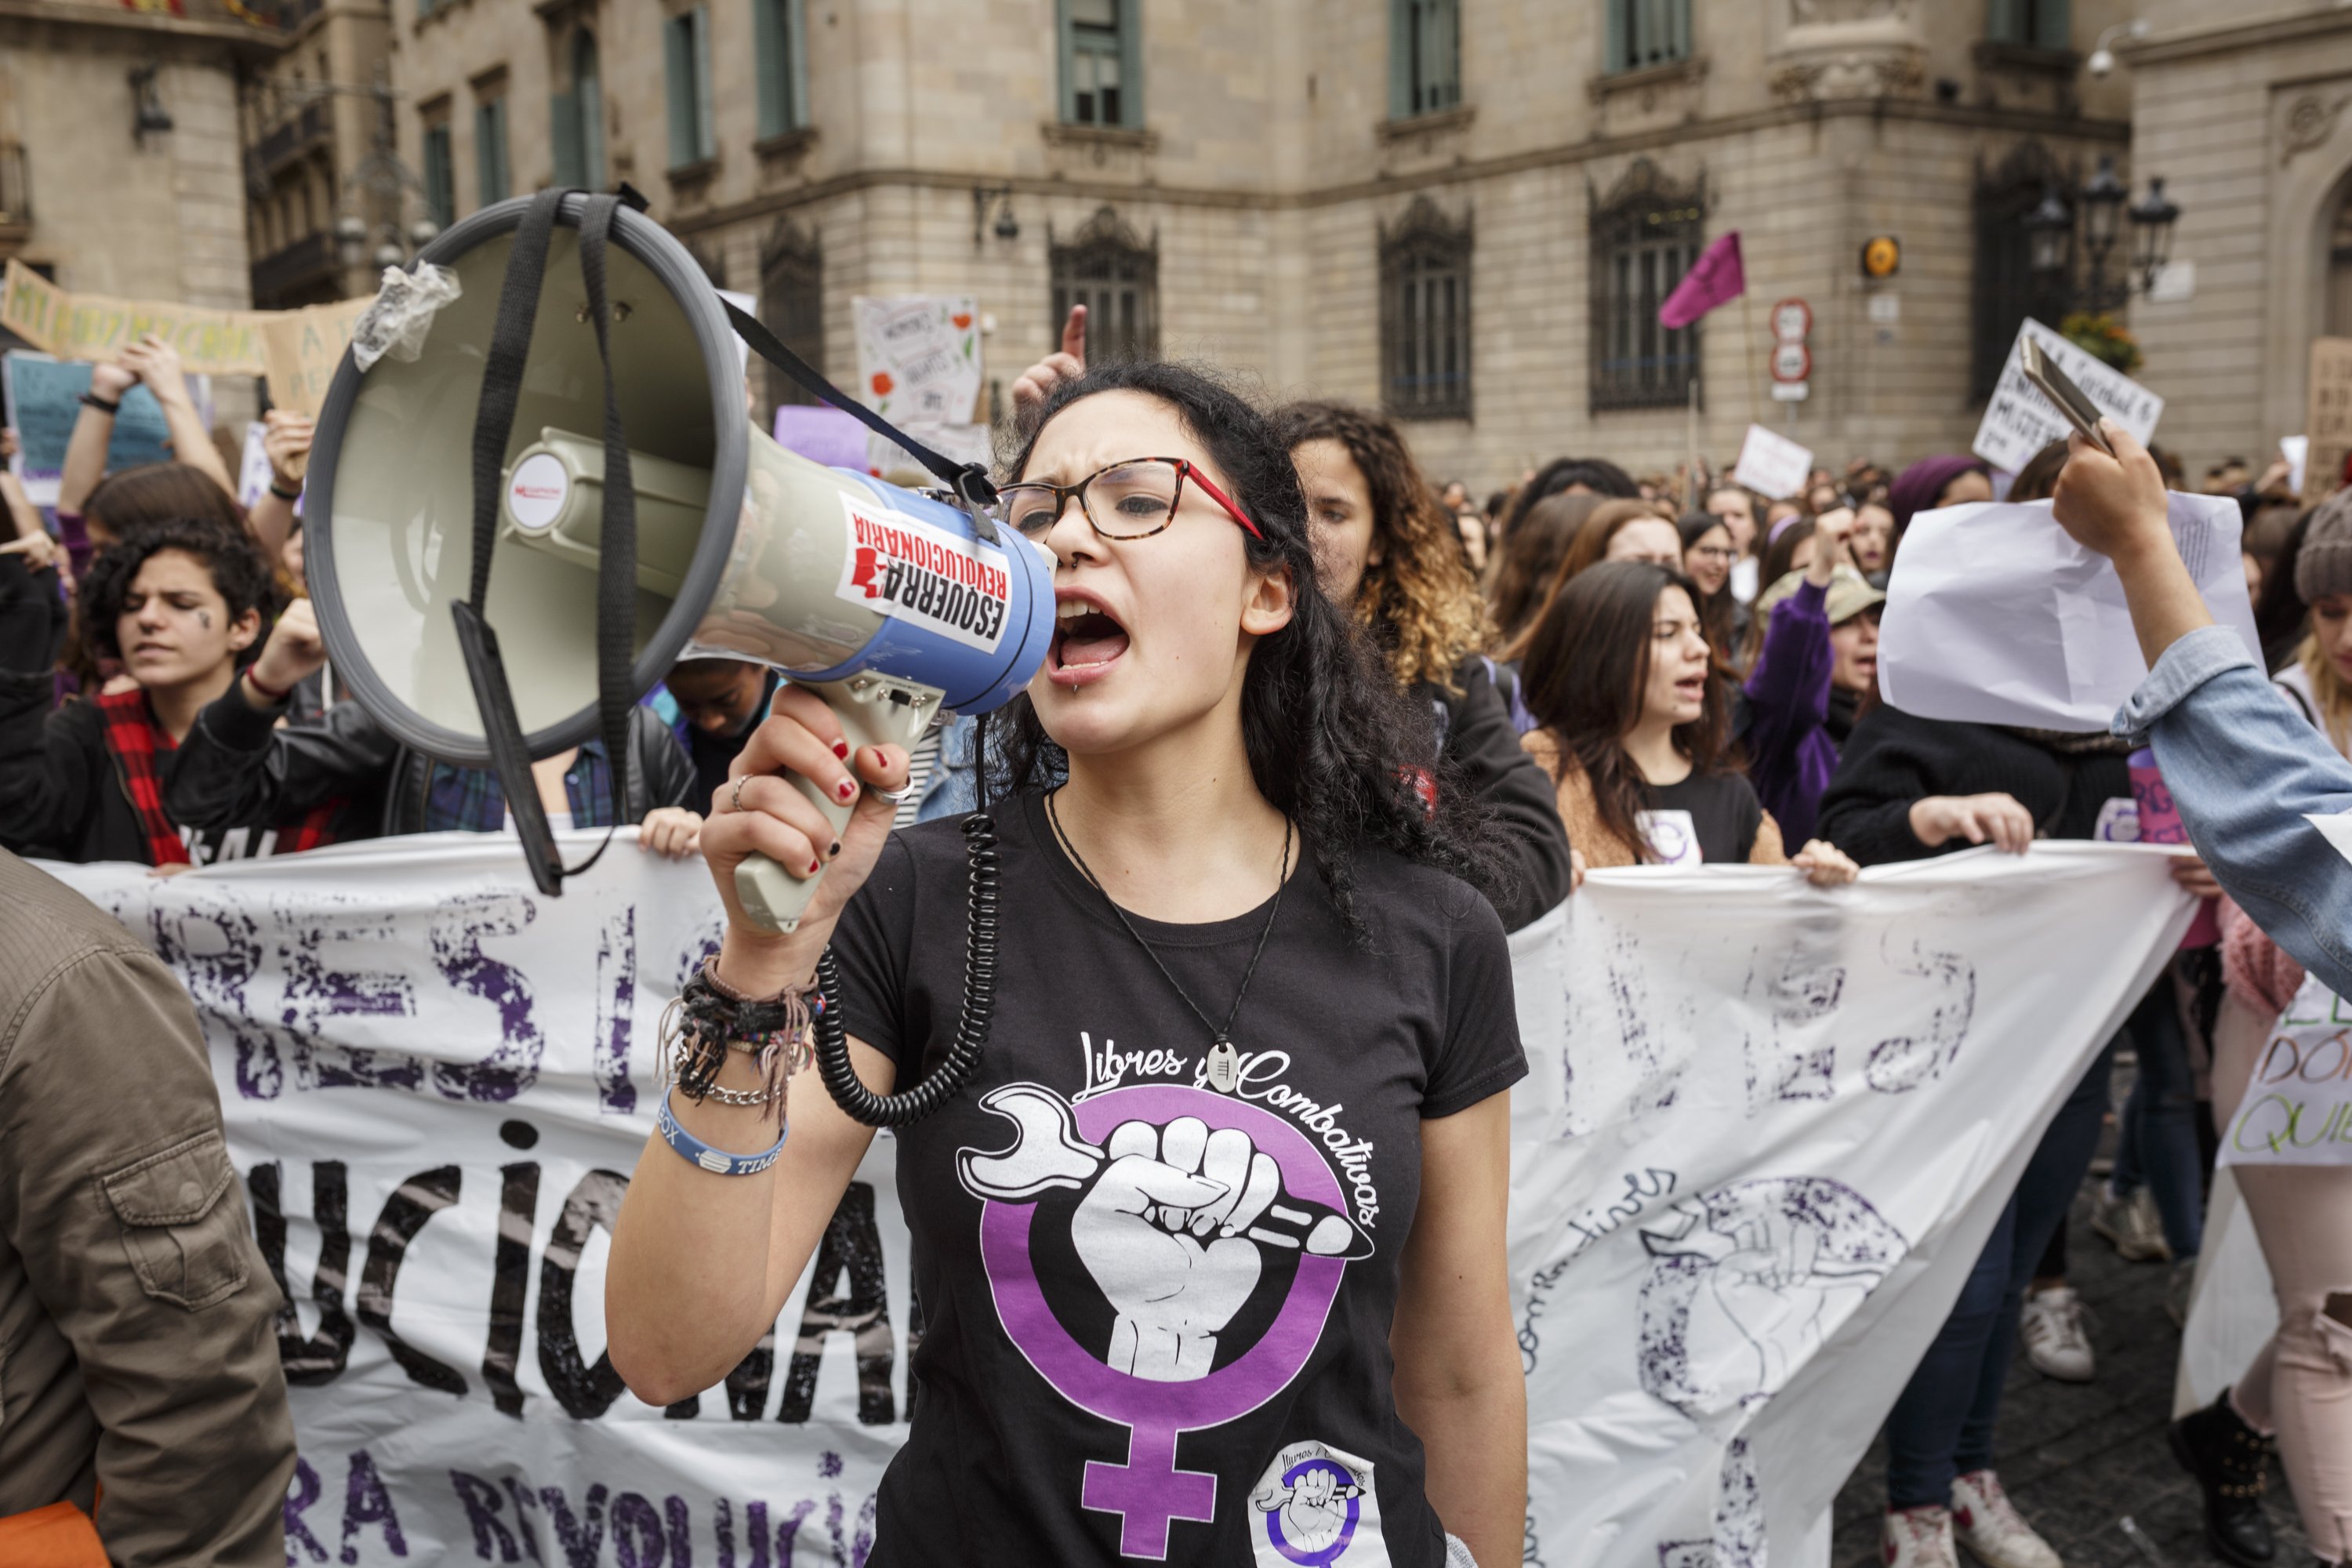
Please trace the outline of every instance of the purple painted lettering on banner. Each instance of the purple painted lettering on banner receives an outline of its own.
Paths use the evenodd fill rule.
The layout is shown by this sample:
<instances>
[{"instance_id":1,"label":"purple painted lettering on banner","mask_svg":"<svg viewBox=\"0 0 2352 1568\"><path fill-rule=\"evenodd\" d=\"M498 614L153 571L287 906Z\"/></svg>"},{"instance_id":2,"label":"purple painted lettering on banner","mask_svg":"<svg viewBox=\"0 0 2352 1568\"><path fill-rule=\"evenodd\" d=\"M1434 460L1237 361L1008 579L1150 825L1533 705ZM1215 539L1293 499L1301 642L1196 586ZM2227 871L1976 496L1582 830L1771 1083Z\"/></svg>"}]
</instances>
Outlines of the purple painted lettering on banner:
<instances>
[{"instance_id":1,"label":"purple painted lettering on banner","mask_svg":"<svg viewBox=\"0 0 2352 1568\"><path fill-rule=\"evenodd\" d=\"M635 910L634 904L606 921L599 934L595 964L595 1032L593 1072L598 1087L600 1110L625 1116L635 1110L637 1099L630 1070L638 963L635 931Z\"/></svg>"},{"instance_id":2,"label":"purple painted lettering on banner","mask_svg":"<svg viewBox=\"0 0 2352 1568\"><path fill-rule=\"evenodd\" d=\"M380 1525L384 1543L394 1556L405 1558L409 1553L390 1494L366 1448L356 1449L350 1456L340 1558L346 1566L360 1563L359 1537L368 1525Z\"/></svg>"},{"instance_id":3,"label":"purple painted lettering on banner","mask_svg":"<svg viewBox=\"0 0 2352 1568\"><path fill-rule=\"evenodd\" d=\"M589 1487L583 1503L584 1522L573 1514L562 1488L552 1486L542 1488L541 1491L568 1568L598 1568L604 1529L604 1510L608 1489L601 1482Z\"/></svg>"},{"instance_id":4,"label":"purple painted lettering on banner","mask_svg":"<svg viewBox=\"0 0 2352 1568\"><path fill-rule=\"evenodd\" d=\"M513 1475L501 1477L502 1483L514 1507L517 1528L524 1546L532 1563L543 1562L539 1543L537 1528L530 1514L541 1506L537 1496Z\"/></svg>"},{"instance_id":5,"label":"purple painted lettering on banner","mask_svg":"<svg viewBox=\"0 0 2352 1568\"><path fill-rule=\"evenodd\" d=\"M663 1507L668 1531L671 1568L692 1568L692 1521L688 1506L682 1497L672 1494L665 1497Z\"/></svg>"},{"instance_id":6,"label":"purple painted lettering on banner","mask_svg":"<svg viewBox=\"0 0 2352 1568\"><path fill-rule=\"evenodd\" d=\"M321 1478L309 1461L298 1456L294 1474L282 1509L288 1563L290 1568L297 1561L293 1551L298 1543L308 1552L312 1563L323 1563L329 1560L329 1552L318 1540L302 1516L319 1500L322 1490Z\"/></svg>"},{"instance_id":7,"label":"purple painted lettering on banner","mask_svg":"<svg viewBox=\"0 0 2352 1568\"><path fill-rule=\"evenodd\" d=\"M428 939L436 969L454 989L490 1001L499 1014L502 1038L499 1047L477 1064L433 1063L432 1075L436 1091L450 1099L499 1102L509 1100L535 1082L545 1044L532 1016L532 993L520 971L482 952L482 938L515 935L537 916L534 902L518 892L471 894L445 901L432 919Z\"/></svg>"},{"instance_id":8,"label":"purple painted lettering on banner","mask_svg":"<svg viewBox=\"0 0 2352 1568\"><path fill-rule=\"evenodd\" d=\"M193 896L175 911L152 907L147 917L153 948L190 993L209 1039L225 1037L232 1044L236 1081L241 1097L252 1100L274 1100L286 1089L286 1061L277 1037L254 1018L246 990L259 971L261 946L257 920L226 901Z\"/></svg>"},{"instance_id":9,"label":"purple painted lettering on banner","mask_svg":"<svg viewBox=\"0 0 2352 1568\"><path fill-rule=\"evenodd\" d=\"M389 1087L415 1090L422 1086L423 1062L410 1054L336 1044L333 1020L342 1017L406 1017L415 1016L414 990L407 976L395 973L331 968L320 951L328 944L377 943L396 952L398 930L388 915L339 908L324 913L308 902L299 906L281 898L271 901L283 976L283 1007L280 1019L289 1038L303 1087ZM358 900L334 900L335 906Z\"/></svg>"},{"instance_id":10,"label":"purple painted lettering on banner","mask_svg":"<svg viewBox=\"0 0 2352 1568\"><path fill-rule=\"evenodd\" d=\"M665 1568L666 1542L660 1516L653 1503L639 1493L625 1490L614 1500L611 1511L611 1528L618 1568Z\"/></svg>"},{"instance_id":11,"label":"purple painted lettering on banner","mask_svg":"<svg viewBox=\"0 0 2352 1568\"><path fill-rule=\"evenodd\" d=\"M1907 953L1897 953L1893 932L1882 938L1882 952L1889 967L1898 973L1931 981L1937 993L1925 1027L1915 1034L1889 1037L1872 1048L1864 1074L1871 1088L1882 1093L1903 1093L1940 1077L1964 1045L1973 1013L1978 976L1972 963L1962 955L1934 950L1916 937L1909 942Z\"/></svg>"},{"instance_id":12,"label":"purple painted lettering on banner","mask_svg":"<svg viewBox=\"0 0 2352 1568\"><path fill-rule=\"evenodd\" d=\"M775 1534L776 1568L794 1568L794 1561L801 1525L815 1509L813 1500L803 1500L793 1505L777 1527ZM752 1505L761 1510L761 1527L764 1528L764 1505ZM762 1541L761 1550L765 1551L765 1544Z\"/></svg>"},{"instance_id":13,"label":"purple painted lettering on banner","mask_svg":"<svg viewBox=\"0 0 2352 1568\"><path fill-rule=\"evenodd\" d=\"M478 1561L509 1564L521 1561L516 1539L500 1516L502 1507L500 1489L491 1481L452 1468L449 1473L452 1488L464 1509Z\"/></svg>"}]
</instances>

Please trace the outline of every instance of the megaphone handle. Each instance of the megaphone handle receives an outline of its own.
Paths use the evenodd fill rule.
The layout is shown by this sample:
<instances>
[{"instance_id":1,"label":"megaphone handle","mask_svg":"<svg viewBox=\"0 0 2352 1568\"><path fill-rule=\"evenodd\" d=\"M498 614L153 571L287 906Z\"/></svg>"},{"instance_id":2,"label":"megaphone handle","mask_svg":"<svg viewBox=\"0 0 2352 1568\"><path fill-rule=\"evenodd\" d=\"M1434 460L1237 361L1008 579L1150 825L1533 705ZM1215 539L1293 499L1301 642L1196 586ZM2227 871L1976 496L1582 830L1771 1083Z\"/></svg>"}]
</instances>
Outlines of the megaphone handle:
<instances>
[{"instance_id":1,"label":"megaphone handle","mask_svg":"<svg viewBox=\"0 0 2352 1568\"><path fill-rule=\"evenodd\" d=\"M867 677L839 681L798 683L824 700L836 717L852 753L867 745L890 744L911 750L937 710L936 700L916 702L892 700L887 688L877 689ZM772 859L756 853L739 862L735 874L737 895L747 915L765 930L792 932L824 875L823 868L806 878L795 877ZM831 797L807 778L794 774L792 781L825 818L837 836L846 826L857 805Z\"/></svg>"}]
</instances>

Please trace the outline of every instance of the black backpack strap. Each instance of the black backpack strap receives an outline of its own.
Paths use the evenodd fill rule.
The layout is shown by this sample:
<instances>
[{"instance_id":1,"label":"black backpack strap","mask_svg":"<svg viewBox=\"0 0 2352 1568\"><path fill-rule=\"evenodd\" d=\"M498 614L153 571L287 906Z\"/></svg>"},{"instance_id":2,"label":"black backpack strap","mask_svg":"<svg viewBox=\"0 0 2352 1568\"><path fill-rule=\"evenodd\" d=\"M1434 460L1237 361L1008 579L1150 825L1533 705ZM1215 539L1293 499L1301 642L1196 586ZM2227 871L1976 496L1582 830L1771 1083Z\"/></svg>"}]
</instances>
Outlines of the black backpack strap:
<instances>
[{"instance_id":1,"label":"black backpack strap","mask_svg":"<svg viewBox=\"0 0 2352 1568\"><path fill-rule=\"evenodd\" d=\"M852 416L873 432L900 446L958 496L973 518L980 537L992 543L998 542L990 511L998 500L996 490L981 464L960 464L915 438L840 390L779 340L755 318L722 298L721 302L735 331L752 350L803 388L830 405Z\"/></svg>"}]
</instances>

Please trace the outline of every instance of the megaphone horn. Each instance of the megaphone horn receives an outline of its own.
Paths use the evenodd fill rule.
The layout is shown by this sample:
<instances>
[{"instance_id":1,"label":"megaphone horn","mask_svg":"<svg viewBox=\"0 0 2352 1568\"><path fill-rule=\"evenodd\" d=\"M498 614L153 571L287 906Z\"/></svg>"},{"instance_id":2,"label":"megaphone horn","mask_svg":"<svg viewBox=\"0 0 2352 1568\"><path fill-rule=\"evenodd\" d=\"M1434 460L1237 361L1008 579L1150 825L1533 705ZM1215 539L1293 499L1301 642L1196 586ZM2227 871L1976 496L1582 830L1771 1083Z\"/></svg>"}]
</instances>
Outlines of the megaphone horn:
<instances>
[{"instance_id":1,"label":"megaphone horn","mask_svg":"<svg viewBox=\"0 0 2352 1568\"><path fill-rule=\"evenodd\" d=\"M414 359L342 360L318 422L307 490L308 578L331 658L353 695L400 742L459 766L497 766L500 749L479 681L484 656L503 668L520 756L546 757L590 739L616 701L637 702L680 657L763 661L825 697L852 743L911 745L942 715L992 710L1024 687L1044 658L1054 624L1050 563L1035 547L988 522L984 475L936 459L961 505L818 464L783 449L745 419L740 354L727 309L685 248L658 225L613 198L546 193L487 207L439 235L419 258L455 274L461 291L435 314ZM791 930L817 883L757 859L738 875L746 910L777 930ZM486 375L501 347L513 350L513 374L491 378L508 426L477 454ZM482 570L477 572L475 457L494 466L499 486ZM499 331L509 261L527 267L543 244L537 295ZM603 289L583 270L583 220L610 230L602 250ZM878 429L891 428L795 362L786 366ZM458 623L471 609L482 637L470 674ZM837 826L852 810L803 782L808 795ZM599 683L599 580L607 609L606 679ZM537 809L534 792L509 786L517 821ZM742 335L765 353L782 347L745 317ZM633 513L633 542L606 534Z\"/></svg>"}]
</instances>

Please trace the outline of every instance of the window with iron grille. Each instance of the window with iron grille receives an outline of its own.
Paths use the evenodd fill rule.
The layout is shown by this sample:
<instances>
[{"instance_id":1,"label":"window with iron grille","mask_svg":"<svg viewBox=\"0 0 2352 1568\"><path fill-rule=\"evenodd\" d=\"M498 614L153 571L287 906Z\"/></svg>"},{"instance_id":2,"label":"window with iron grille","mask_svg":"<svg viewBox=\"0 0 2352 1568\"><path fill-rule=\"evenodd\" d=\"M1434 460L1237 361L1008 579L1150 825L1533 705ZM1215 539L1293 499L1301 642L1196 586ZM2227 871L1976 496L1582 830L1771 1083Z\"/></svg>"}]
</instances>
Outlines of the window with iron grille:
<instances>
[{"instance_id":1,"label":"window with iron grille","mask_svg":"<svg viewBox=\"0 0 2352 1568\"><path fill-rule=\"evenodd\" d=\"M1605 0L1605 69L1612 73L1643 69L1688 59L1692 54L1691 0Z\"/></svg>"},{"instance_id":2,"label":"window with iron grille","mask_svg":"<svg viewBox=\"0 0 2352 1568\"><path fill-rule=\"evenodd\" d=\"M502 88L498 96L488 98L477 104L475 129L478 205L486 206L506 199L510 193L505 96Z\"/></svg>"},{"instance_id":3,"label":"window with iron grille","mask_svg":"<svg viewBox=\"0 0 2352 1568\"><path fill-rule=\"evenodd\" d=\"M1682 405L1688 400L1700 372L1698 325L1669 330L1658 323L1658 310L1696 259L1704 245L1703 181L1684 188L1669 183L1648 159L1639 159L1607 197L1592 197L1590 225L1590 407L1592 412Z\"/></svg>"},{"instance_id":4,"label":"window with iron grille","mask_svg":"<svg viewBox=\"0 0 2352 1568\"><path fill-rule=\"evenodd\" d=\"M821 373L824 368L822 256L817 236L786 219L779 219L761 247L759 318L789 348ZM770 405L817 404L818 399L772 364L766 369Z\"/></svg>"},{"instance_id":5,"label":"window with iron grille","mask_svg":"<svg viewBox=\"0 0 2352 1568\"><path fill-rule=\"evenodd\" d=\"M446 228L456 221L451 134L446 121L426 125L423 132L422 178L426 212L437 228Z\"/></svg>"},{"instance_id":6,"label":"window with iron grille","mask_svg":"<svg viewBox=\"0 0 2352 1568\"><path fill-rule=\"evenodd\" d=\"M1081 303L1088 307L1087 342L1088 362L1157 359L1160 351L1156 234L1149 244L1106 205L1065 242L1049 237L1052 303L1049 327L1055 342L1071 306Z\"/></svg>"},{"instance_id":7,"label":"window with iron grille","mask_svg":"<svg viewBox=\"0 0 2352 1568\"><path fill-rule=\"evenodd\" d=\"M1060 46L1061 119L1067 124L1136 129L1143 125L1139 0L1057 0Z\"/></svg>"},{"instance_id":8,"label":"window with iron grille","mask_svg":"<svg viewBox=\"0 0 2352 1568\"><path fill-rule=\"evenodd\" d=\"M1987 36L1994 41L2050 49L2066 49L2071 42L2070 0L1989 0Z\"/></svg>"},{"instance_id":9,"label":"window with iron grille","mask_svg":"<svg viewBox=\"0 0 2352 1568\"><path fill-rule=\"evenodd\" d=\"M1971 307L1969 399L1979 404L1991 395L2022 320L2032 316L2053 326L2064 315L2063 279L2042 279L2031 267L2031 235L2021 220L2037 206L2052 182L2067 190L2074 184L2039 142L2027 142L1990 171L1979 163L1974 196L1974 247Z\"/></svg>"},{"instance_id":10,"label":"window with iron grille","mask_svg":"<svg viewBox=\"0 0 2352 1568\"><path fill-rule=\"evenodd\" d=\"M551 95L551 124L556 184L567 188L601 189L604 184L604 143L599 52L594 34L583 26L574 32L568 53L570 84L564 90Z\"/></svg>"},{"instance_id":11,"label":"window with iron grille","mask_svg":"<svg viewBox=\"0 0 2352 1568\"><path fill-rule=\"evenodd\" d=\"M698 5L669 17L664 26L669 160L670 168L683 168L716 157L708 6Z\"/></svg>"},{"instance_id":12,"label":"window with iron grille","mask_svg":"<svg viewBox=\"0 0 2352 1568\"><path fill-rule=\"evenodd\" d=\"M1456 108L1461 100L1459 49L1459 16L1457 0L1391 0L1391 117L1401 119Z\"/></svg>"},{"instance_id":13,"label":"window with iron grille","mask_svg":"<svg viewBox=\"0 0 2352 1568\"><path fill-rule=\"evenodd\" d=\"M758 98L758 132L762 141L808 126L804 11L803 0L752 0Z\"/></svg>"},{"instance_id":14,"label":"window with iron grille","mask_svg":"<svg viewBox=\"0 0 2352 1568\"><path fill-rule=\"evenodd\" d=\"M1385 407L1398 417L1422 419L1472 417L1471 301L1472 230L1467 216L1458 222L1447 219L1426 196L1417 197L1398 226L1381 231L1382 398Z\"/></svg>"}]
</instances>

